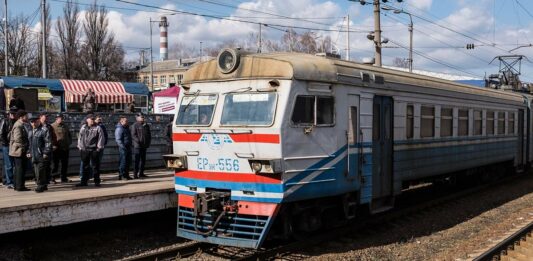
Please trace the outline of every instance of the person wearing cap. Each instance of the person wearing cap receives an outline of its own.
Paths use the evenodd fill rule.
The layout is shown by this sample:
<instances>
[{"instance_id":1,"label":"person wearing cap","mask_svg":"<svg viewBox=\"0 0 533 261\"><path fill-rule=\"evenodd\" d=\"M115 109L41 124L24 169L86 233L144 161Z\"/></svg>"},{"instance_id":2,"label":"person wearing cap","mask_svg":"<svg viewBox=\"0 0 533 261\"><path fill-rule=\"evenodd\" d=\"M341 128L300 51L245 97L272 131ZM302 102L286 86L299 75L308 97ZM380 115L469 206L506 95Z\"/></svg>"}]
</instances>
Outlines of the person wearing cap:
<instances>
[{"instance_id":1,"label":"person wearing cap","mask_svg":"<svg viewBox=\"0 0 533 261\"><path fill-rule=\"evenodd\" d=\"M9 105L10 108L15 107L20 110L25 110L25 104L23 100L19 97L18 96L17 94L13 94L11 99Z\"/></svg>"},{"instance_id":2,"label":"person wearing cap","mask_svg":"<svg viewBox=\"0 0 533 261\"><path fill-rule=\"evenodd\" d=\"M145 121L144 115L141 113L136 114L136 122L131 127L131 132L134 150L134 179L141 177L147 177L144 173L145 164L146 160L146 152L149 147L151 143L151 136L150 127Z\"/></svg>"},{"instance_id":3,"label":"person wearing cap","mask_svg":"<svg viewBox=\"0 0 533 261\"><path fill-rule=\"evenodd\" d=\"M16 114L18 109L15 107L11 107L7 116L7 117L2 119L0 123L0 140L2 147L2 151L4 167L3 178L3 182L5 186L10 189L14 188L13 172L14 164L13 159L9 155L9 135L17 119Z\"/></svg>"},{"instance_id":4,"label":"person wearing cap","mask_svg":"<svg viewBox=\"0 0 533 261\"><path fill-rule=\"evenodd\" d=\"M132 139L130 130L128 124L128 119L124 116L120 116L118 124L116 125L115 134L115 140L119 148L119 174L118 179L120 180L123 178L129 181L131 178L129 174L130 165L131 165L132 150L131 145L132 147Z\"/></svg>"},{"instance_id":5,"label":"person wearing cap","mask_svg":"<svg viewBox=\"0 0 533 261\"><path fill-rule=\"evenodd\" d=\"M33 169L35 176L37 187L34 192L40 193L48 190L47 186L48 182L48 168L49 168L52 151L52 147L51 136L50 130L43 125L41 117L35 117L30 119L30 121L32 128L28 135L29 143L29 157L33 165Z\"/></svg>"},{"instance_id":6,"label":"person wearing cap","mask_svg":"<svg viewBox=\"0 0 533 261\"><path fill-rule=\"evenodd\" d=\"M55 151L57 148L57 138L53 130L53 129L52 125L48 123L48 115L45 113L40 113L39 116L40 126L48 131L47 139L48 138L49 138L52 145L52 151ZM52 183L56 184L55 178L52 175L52 171L51 164L53 159L53 155L51 152L49 156L48 154L48 160L44 162L43 162L46 174L46 179L48 183L52 182Z\"/></svg>"},{"instance_id":7,"label":"person wearing cap","mask_svg":"<svg viewBox=\"0 0 533 261\"><path fill-rule=\"evenodd\" d=\"M57 148L53 152L53 166L52 173L57 174L59 170L59 166L61 163L61 167L60 178L62 183L69 182L67 175L68 166L69 160L69 149L72 142L72 138L69 127L64 121L64 117L61 113L56 115L55 121L52 125L52 128L57 140Z\"/></svg>"},{"instance_id":8,"label":"person wearing cap","mask_svg":"<svg viewBox=\"0 0 533 261\"><path fill-rule=\"evenodd\" d=\"M28 164L29 152L29 143L28 134L27 130L25 126L28 121L28 117L27 113L23 110L18 110L17 115L18 120L14 124L10 135L9 156L13 157L14 165L15 191L28 191L25 185L25 176L26 168Z\"/></svg>"},{"instance_id":9,"label":"person wearing cap","mask_svg":"<svg viewBox=\"0 0 533 261\"><path fill-rule=\"evenodd\" d=\"M78 148L80 151L81 161L83 165L83 170L80 183L75 186L80 187L87 186L91 169L93 175L95 186L99 187L101 182L100 177L100 161L99 152L104 149L104 136L102 128L96 123L93 115L88 115L86 118L86 123L80 130L78 138Z\"/></svg>"}]
</instances>

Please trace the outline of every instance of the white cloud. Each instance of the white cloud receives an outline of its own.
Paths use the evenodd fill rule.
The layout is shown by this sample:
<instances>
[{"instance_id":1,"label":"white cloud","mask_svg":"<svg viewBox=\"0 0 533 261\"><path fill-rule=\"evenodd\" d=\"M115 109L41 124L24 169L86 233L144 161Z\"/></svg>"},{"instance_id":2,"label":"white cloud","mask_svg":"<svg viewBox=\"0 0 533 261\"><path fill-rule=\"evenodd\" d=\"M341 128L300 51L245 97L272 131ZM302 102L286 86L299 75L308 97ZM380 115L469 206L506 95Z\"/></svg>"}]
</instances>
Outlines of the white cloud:
<instances>
[{"instance_id":1,"label":"white cloud","mask_svg":"<svg viewBox=\"0 0 533 261\"><path fill-rule=\"evenodd\" d=\"M417 8L425 10L429 10L430 9L432 4L432 0L408 0L410 4Z\"/></svg>"}]
</instances>

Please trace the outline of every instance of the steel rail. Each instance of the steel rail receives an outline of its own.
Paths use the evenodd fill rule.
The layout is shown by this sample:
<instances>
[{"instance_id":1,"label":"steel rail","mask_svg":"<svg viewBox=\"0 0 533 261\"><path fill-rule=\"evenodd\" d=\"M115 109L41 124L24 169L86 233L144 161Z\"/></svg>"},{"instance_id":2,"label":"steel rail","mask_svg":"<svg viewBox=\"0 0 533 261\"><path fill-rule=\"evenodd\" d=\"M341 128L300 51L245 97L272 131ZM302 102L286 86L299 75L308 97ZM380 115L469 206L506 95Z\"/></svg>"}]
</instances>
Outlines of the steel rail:
<instances>
[{"instance_id":1,"label":"steel rail","mask_svg":"<svg viewBox=\"0 0 533 261\"><path fill-rule=\"evenodd\" d=\"M193 241L192 243L183 245L179 245L168 248L163 249L148 253L141 254L123 259L120 261L142 261L169 260L173 260L177 258L184 258L192 256L200 251L214 247L213 245L206 243Z\"/></svg>"},{"instance_id":2,"label":"steel rail","mask_svg":"<svg viewBox=\"0 0 533 261\"><path fill-rule=\"evenodd\" d=\"M514 233L480 255L473 259L473 261L483 261L494 260L493 257L498 257L503 254L506 254L510 247L514 246L515 243L519 241L529 233L533 232L533 222L530 222L519 230ZM496 260L501 260L501 258L497 258Z\"/></svg>"}]
</instances>

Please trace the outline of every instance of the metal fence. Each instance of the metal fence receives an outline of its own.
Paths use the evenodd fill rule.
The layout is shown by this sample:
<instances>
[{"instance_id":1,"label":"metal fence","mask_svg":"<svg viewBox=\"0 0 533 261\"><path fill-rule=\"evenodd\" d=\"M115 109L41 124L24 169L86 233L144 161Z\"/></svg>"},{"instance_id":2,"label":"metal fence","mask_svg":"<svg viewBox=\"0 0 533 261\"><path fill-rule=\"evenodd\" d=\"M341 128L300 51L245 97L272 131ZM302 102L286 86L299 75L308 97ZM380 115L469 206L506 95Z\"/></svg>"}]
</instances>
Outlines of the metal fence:
<instances>
[{"instance_id":1,"label":"metal fence","mask_svg":"<svg viewBox=\"0 0 533 261\"><path fill-rule=\"evenodd\" d=\"M145 115L146 122L150 124L151 128L152 140L150 148L147 149L146 168L161 168L165 166L162 156L167 153L166 141L164 137L164 129L172 115L156 114ZM120 115L127 116L131 126L135 121L135 114L110 114L96 113L103 117L103 121L107 130L108 136L108 143L104 150L104 154L101 165L101 172L118 172L118 167L119 153L114 134ZM77 138L82 122L87 115L83 113L64 113L64 122L68 124L73 138L73 142L70 148L70 152L68 174L79 174L80 164L80 153L77 147ZM50 115L49 122L52 123L55 121L55 115ZM3 173L3 157L0 157L1 172ZM131 167L133 170L133 159Z\"/></svg>"}]
</instances>

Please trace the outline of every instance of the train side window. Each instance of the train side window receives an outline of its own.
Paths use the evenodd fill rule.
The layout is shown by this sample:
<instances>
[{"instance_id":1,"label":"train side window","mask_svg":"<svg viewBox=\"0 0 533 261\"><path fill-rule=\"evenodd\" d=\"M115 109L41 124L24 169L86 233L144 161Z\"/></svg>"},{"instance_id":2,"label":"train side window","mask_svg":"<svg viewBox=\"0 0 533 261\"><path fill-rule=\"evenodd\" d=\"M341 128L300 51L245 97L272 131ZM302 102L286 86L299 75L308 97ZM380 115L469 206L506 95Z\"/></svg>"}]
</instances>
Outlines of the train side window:
<instances>
[{"instance_id":1,"label":"train side window","mask_svg":"<svg viewBox=\"0 0 533 261\"><path fill-rule=\"evenodd\" d=\"M440 136L443 137L447 137L452 136L453 132L453 109L451 108L442 108L441 111L441 125L440 127L441 131Z\"/></svg>"},{"instance_id":2,"label":"train side window","mask_svg":"<svg viewBox=\"0 0 533 261\"><path fill-rule=\"evenodd\" d=\"M334 101L333 97L317 97L316 102L317 102L316 111L316 124L319 125L330 125L334 124Z\"/></svg>"},{"instance_id":3,"label":"train side window","mask_svg":"<svg viewBox=\"0 0 533 261\"><path fill-rule=\"evenodd\" d=\"M301 125L310 125L314 124L314 104L315 96L297 96L291 119L294 124Z\"/></svg>"},{"instance_id":4,"label":"train side window","mask_svg":"<svg viewBox=\"0 0 533 261\"><path fill-rule=\"evenodd\" d=\"M482 135L482 112L479 110L474 110L474 135Z\"/></svg>"},{"instance_id":5,"label":"train side window","mask_svg":"<svg viewBox=\"0 0 533 261\"><path fill-rule=\"evenodd\" d=\"M497 134L499 135L501 135L505 134L505 112L498 112L497 125Z\"/></svg>"},{"instance_id":6,"label":"train side window","mask_svg":"<svg viewBox=\"0 0 533 261\"><path fill-rule=\"evenodd\" d=\"M468 136L468 129L469 121L468 114L468 110L464 109L459 109L458 112L458 136Z\"/></svg>"},{"instance_id":7,"label":"train side window","mask_svg":"<svg viewBox=\"0 0 533 261\"><path fill-rule=\"evenodd\" d=\"M435 108L433 107L422 106L421 109L421 134L420 132L421 137L434 137L435 119Z\"/></svg>"},{"instance_id":8,"label":"train side window","mask_svg":"<svg viewBox=\"0 0 533 261\"><path fill-rule=\"evenodd\" d=\"M333 97L315 96L297 96L291 119L292 123L296 125L305 125L330 126L334 124L334 101Z\"/></svg>"},{"instance_id":9,"label":"train side window","mask_svg":"<svg viewBox=\"0 0 533 261\"><path fill-rule=\"evenodd\" d=\"M414 106L412 105L407 105L406 118L406 138L408 139L412 139L414 136Z\"/></svg>"},{"instance_id":10,"label":"train side window","mask_svg":"<svg viewBox=\"0 0 533 261\"><path fill-rule=\"evenodd\" d=\"M494 111L487 111L486 128L486 134L489 135L494 135Z\"/></svg>"},{"instance_id":11,"label":"train side window","mask_svg":"<svg viewBox=\"0 0 533 261\"><path fill-rule=\"evenodd\" d=\"M513 112L509 112L508 117L508 134L513 135L515 134L515 113Z\"/></svg>"}]
</instances>

